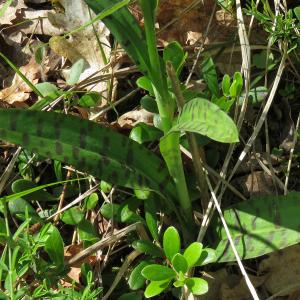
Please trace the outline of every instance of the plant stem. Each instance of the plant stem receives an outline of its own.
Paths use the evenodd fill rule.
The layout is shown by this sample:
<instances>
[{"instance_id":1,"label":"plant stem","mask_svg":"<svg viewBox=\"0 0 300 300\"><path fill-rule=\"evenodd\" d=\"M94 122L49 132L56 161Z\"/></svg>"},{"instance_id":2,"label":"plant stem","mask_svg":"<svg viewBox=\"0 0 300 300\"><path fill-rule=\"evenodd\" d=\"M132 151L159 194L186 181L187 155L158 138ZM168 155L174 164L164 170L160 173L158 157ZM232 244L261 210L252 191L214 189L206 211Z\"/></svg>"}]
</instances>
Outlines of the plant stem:
<instances>
[{"instance_id":1,"label":"plant stem","mask_svg":"<svg viewBox=\"0 0 300 300\"><path fill-rule=\"evenodd\" d=\"M204 154L203 150L198 147L196 139L195 134L191 133L186 133L193 160L194 166L199 188L201 193L202 206L205 211L207 207L209 200L208 188L206 183L205 176L203 169L203 160ZM166 66L168 75L171 81L172 87L177 100L177 104L180 112L183 108L185 102L176 73L171 62L167 62ZM202 150L203 154L199 151Z\"/></svg>"}]
</instances>

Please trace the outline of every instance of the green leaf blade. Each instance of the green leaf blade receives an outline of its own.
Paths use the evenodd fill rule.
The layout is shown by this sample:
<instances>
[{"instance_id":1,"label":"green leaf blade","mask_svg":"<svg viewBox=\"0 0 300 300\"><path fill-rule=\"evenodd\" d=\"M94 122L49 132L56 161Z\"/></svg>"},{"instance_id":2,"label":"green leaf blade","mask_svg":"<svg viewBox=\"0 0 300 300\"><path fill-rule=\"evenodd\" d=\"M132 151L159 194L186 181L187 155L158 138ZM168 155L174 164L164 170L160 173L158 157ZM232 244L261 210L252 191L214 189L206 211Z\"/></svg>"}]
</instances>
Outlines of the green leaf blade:
<instances>
[{"instance_id":1,"label":"green leaf blade","mask_svg":"<svg viewBox=\"0 0 300 300\"><path fill-rule=\"evenodd\" d=\"M168 258L170 262L176 254L180 252L181 244L180 237L178 232L175 227L171 226L165 232L163 238L163 249L167 258Z\"/></svg>"},{"instance_id":2,"label":"green leaf blade","mask_svg":"<svg viewBox=\"0 0 300 300\"><path fill-rule=\"evenodd\" d=\"M202 295L208 292L208 284L204 279L195 277L191 277L193 278L189 278L186 280L186 284L189 290L195 295Z\"/></svg>"},{"instance_id":3,"label":"green leaf blade","mask_svg":"<svg viewBox=\"0 0 300 300\"><path fill-rule=\"evenodd\" d=\"M157 264L152 264L143 268L142 273L143 276L147 279L153 281L159 281L170 280L176 277L176 275L175 271L168 267Z\"/></svg>"},{"instance_id":4,"label":"green leaf blade","mask_svg":"<svg viewBox=\"0 0 300 300\"><path fill-rule=\"evenodd\" d=\"M184 107L182 112L178 119L177 124L170 131L182 131L193 132L201 134L210 138L216 141L224 143L234 143L239 141L237 128L235 124L231 118L215 104L205 99L201 98L195 98L187 103Z\"/></svg>"},{"instance_id":5,"label":"green leaf blade","mask_svg":"<svg viewBox=\"0 0 300 300\"><path fill-rule=\"evenodd\" d=\"M300 233L299 235L300 221L298 215L300 207L300 192L294 192L284 196L268 196L256 197L245 202L239 203L224 211L225 220L230 230L234 243L239 255L243 259L248 259L258 257L269 253L295 244L300 242ZM213 235L217 242L215 245L218 262L224 262L235 261L235 257L230 246L226 235L220 223L216 221L213 226Z\"/></svg>"},{"instance_id":6,"label":"green leaf blade","mask_svg":"<svg viewBox=\"0 0 300 300\"><path fill-rule=\"evenodd\" d=\"M188 246L184 252L183 257L187 260L188 266L189 267L193 267L199 259L201 255L203 246L202 245L202 244L198 242L194 242Z\"/></svg>"}]
</instances>

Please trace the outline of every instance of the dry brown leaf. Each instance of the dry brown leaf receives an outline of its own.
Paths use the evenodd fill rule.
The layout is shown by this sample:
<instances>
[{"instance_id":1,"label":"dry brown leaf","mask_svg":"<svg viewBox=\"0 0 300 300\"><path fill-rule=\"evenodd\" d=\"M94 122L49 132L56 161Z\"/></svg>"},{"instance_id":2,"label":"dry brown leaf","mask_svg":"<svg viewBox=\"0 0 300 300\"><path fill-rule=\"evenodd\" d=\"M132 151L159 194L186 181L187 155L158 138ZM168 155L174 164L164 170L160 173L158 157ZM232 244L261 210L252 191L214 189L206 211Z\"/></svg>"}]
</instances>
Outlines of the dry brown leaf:
<instances>
[{"instance_id":1,"label":"dry brown leaf","mask_svg":"<svg viewBox=\"0 0 300 300\"><path fill-rule=\"evenodd\" d=\"M16 73L12 82L11 86L8 87L0 91L0 101L4 101L10 104L13 104L17 102L23 102L27 100L30 95L31 89ZM36 84L40 77L40 66L32 58L28 64L20 68L20 70L32 84Z\"/></svg>"},{"instance_id":2,"label":"dry brown leaf","mask_svg":"<svg viewBox=\"0 0 300 300\"><path fill-rule=\"evenodd\" d=\"M94 25L94 29L90 26L75 33L67 40L54 37L50 45L55 52L69 59L73 63L80 58L84 58L86 65L80 77L80 80L84 80L89 76L94 73L101 70L106 64L101 52L97 39L98 37L108 62L110 57L110 50L108 38L109 32L102 22L96 22ZM65 9L65 14L59 13L49 13L48 17L53 26L59 28L65 32L71 31L89 22L94 15L91 11L91 13L83 0L72 1L64 0L58 0ZM107 82L103 81L92 88L92 90L100 92L107 91Z\"/></svg>"},{"instance_id":3,"label":"dry brown leaf","mask_svg":"<svg viewBox=\"0 0 300 300\"><path fill-rule=\"evenodd\" d=\"M273 253L269 255L269 257L261 262L259 266L259 272L267 272L268 277L264 285L269 292L273 294L286 290L287 287L299 284L300 280L300 245L295 245ZM281 295L288 295L291 291L286 294L284 293Z\"/></svg>"},{"instance_id":4,"label":"dry brown leaf","mask_svg":"<svg viewBox=\"0 0 300 300\"><path fill-rule=\"evenodd\" d=\"M117 123L121 128L126 129L130 129L132 128L139 123L143 122L149 125L153 125L153 113L148 112L144 109L138 109L140 110L136 110L130 111L126 113L119 117Z\"/></svg>"}]
</instances>

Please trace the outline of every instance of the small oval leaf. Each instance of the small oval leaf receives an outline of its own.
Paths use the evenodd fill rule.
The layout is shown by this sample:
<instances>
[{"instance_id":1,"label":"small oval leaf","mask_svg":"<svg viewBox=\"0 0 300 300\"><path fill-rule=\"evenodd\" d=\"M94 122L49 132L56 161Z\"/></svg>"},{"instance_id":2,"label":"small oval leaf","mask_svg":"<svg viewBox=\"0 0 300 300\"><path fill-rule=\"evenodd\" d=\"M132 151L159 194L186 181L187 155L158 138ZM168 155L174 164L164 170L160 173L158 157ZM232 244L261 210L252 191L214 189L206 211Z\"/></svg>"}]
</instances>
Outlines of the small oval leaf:
<instances>
[{"instance_id":1,"label":"small oval leaf","mask_svg":"<svg viewBox=\"0 0 300 300\"><path fill-rule=\"evenodd\" d=\"M138 241L134 241L132 245L134 249L135 249L143 253L148 254L155 257L163 257L163 254L160 248L155 245L149 241L145 240L136 240Z\"/></svg>"},{"instance_id":2,"label":"small oval leaf","mask_svg":"<svg viewBox=\"0 0 300 300\"><path fill-rule=\"evenodd\" d=\"M186 259L182 254L178 253L173 257L172 262L173 267L179 274L179 272L186 273L188 270L188 263Z\"/></svg>"},{"instance_id":3,"label":"small oval leaf","mask_svg":"<svg viewBox=\"0 0 300 300\"><path fill-rule=\"evenodd\" d=\"M171 279L176 277L176 275L175 271L168 267L157 264L153 264L146 266L142 271L142 275L147 279L153 281L159 281Z\"/></svg>"},{"instance_id":4,"label":"small oval leaf","mask_svg":"<svg viewBox=\"0 0 300 300\"><path fill-rule=\"evenodd\" d=\"M76 225L80 223L83 220L84 216L84 212L77 206L78 207L73 207L69 209L62 214L61 219L65 224L72 225Z\"/></svg>"},{"instance_id":5,"label":"small oval leaf","mask_svg":"<svg viewBox=\"0 0 300 300\"><path fill-rule=\"evenodd\" d=\"M154 297L154 296L158 295L165 290L169 286L170 280L166 280L164 281L154 281L150 282L150 283L147 287L144 294L146 298Z\"/></svg>"},{"instance_id":6,"label":"small oval leaf","mask_svg":"<svg viewBox=\"0 0 300 300\"><path fill-rule=\"evenodd\" d=\"M143 261L137 265L132 271L128 280L129 287L133 290L136 290L142 288L144 285L146 280L144 276L142 276L141 272L143 269L145 267L150 264L146 261Z\"/></svg>"},{"instance_id":7,"label":"small oval leaf","mask_svg":"<svg viewBox=\"0 0 300 300\"><path fill-rule=\"evenodd\" d=\"M175 227L171 226L165 232L163 238L163 248L166 256L171 262L174 256L174 255L180 252L181 244L180 237L178 232Z\"/></svg>"},{"instance_id":8,"label":"small oval leaf","mask_svg":"<svg viewBox=\"0 0 300 300\"><path fill-rule=\"evenodd\" d=\"M183 257L187 260L188 266L189 267L190 267L194 266L199 259L201 255L202 249L202 244L198 242L194 242L188 246L184 252Z\"/></svg>"},{"instance_id":9,"label":"small oval leaf","mask_svg":"<svg viewBox=\"0 0 300 300\"><path fill-rule=\"evenodd\" d=\"M208 292L208 284L204 279L195 277L191 277L193 278L188 278L185 283L190 291L195 295L202 295Z\"/></svg>"}]
</instances>

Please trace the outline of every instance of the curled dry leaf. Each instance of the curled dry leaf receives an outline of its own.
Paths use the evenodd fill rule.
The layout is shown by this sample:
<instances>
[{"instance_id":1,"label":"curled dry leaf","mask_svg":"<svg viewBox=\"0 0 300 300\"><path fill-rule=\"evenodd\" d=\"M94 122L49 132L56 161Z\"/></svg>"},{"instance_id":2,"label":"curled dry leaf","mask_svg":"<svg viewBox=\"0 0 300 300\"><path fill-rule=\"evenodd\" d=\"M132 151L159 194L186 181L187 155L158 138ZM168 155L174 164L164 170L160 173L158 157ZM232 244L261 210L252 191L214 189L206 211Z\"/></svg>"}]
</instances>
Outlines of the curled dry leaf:
<instances>
[{"instance_id":1,"label":"curled dry leaf","mask_svg":"<svg viewBox=\"0 0 300 300\"><path fill-rule=\"evenodd\" d=\"M30 95L31 89L16 73L10 86L0 91L0 101L4 101L9 104L13 104L17 102L23 102L27 100ZM41 76L40 70L40 66L32 58L28 64L20 68L20 70L26 77L31 83L36 84Z\"/></svg>"},{"instance_id":2,"label":"curled dry leaf","mask_svg":"<svg viewBox=\"0 0 300 300\"><path fill-rule=\"evenodd\" d=\"M262 261L259 266L259 271L262 272L267 273L267 279L265 283L266 288L272 295L276 293L282 292L281 296L286 296L292 294L293 290L286 289L290 286L294 286L295 287L294 291L298 289L297 284L299 284L300 266L300 245L295 245L276 252L270 254L268 258Z\"/></svg>"},{"instance_id":3,"label":"curled dry leaf","mask_svg":"<svg viewBox=\"0 0 300 300\"><path fill-rule=\"evenodd\" d=\"M140 110L136 110L130 111L124 114L120 117L118 118L117 125L120 127L124 129L130 129L132 128L139 123L143 122L149 125L153 125L153 113L148 112L144 109L138 109Z\"/></svg>"}]
</instances>

